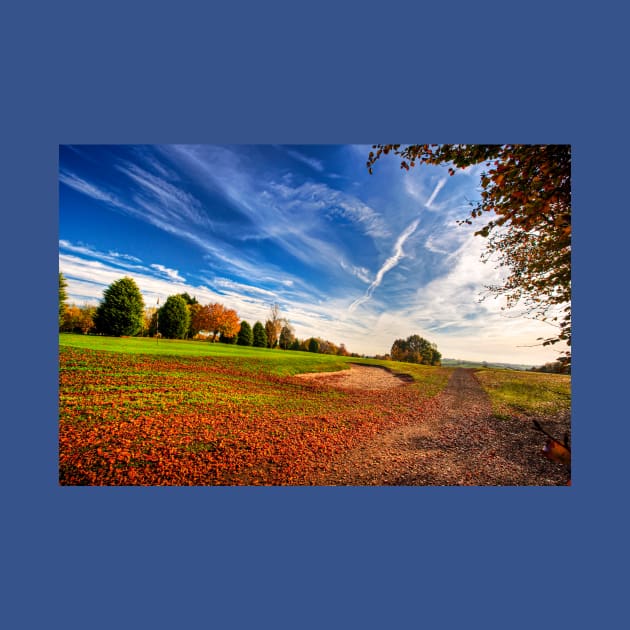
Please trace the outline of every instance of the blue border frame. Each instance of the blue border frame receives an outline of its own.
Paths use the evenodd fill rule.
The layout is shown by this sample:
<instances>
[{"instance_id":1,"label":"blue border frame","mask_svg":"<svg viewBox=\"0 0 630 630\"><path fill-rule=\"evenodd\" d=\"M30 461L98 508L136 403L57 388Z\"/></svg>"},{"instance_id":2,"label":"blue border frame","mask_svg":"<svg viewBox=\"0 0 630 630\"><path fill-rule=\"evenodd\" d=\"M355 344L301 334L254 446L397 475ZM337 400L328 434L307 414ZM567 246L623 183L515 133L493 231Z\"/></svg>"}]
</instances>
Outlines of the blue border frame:
<instances>
[{"instance_id":1,"label":"blue border frame","mask_svg":"<svg viewBox=\"0 0 630 630\"><path fill-rule=\"evenodd\" d=\"M4 87L6 139L3 155L6 297L3 320L11 371L7 374L3 488L7 627L123 628L132 627L394 628L420 624L433 628L549 628L557 626L615 627L624 602L615 570L626 570L628 520L620 497L626 496L623 445L628 430L616 408L625 384L621 363L625 348L602 347L603 327L616 327L625 310L619 299L619 258L626 225L617 220L625 196L613 184L626 179L622 148L613 144L627 123L621 115L626 38L612 2L584 5L534 2L508 10L504 2L450 3L436 7L401 1L379 9L364 3L242 3L230 6L136 2L91 6L76 2L5 9L2 57L8 65ZM575 232L574 284L575 342L573 441L575 460L572 488L153 488L60 488L57 484L57 351L55 313L57 294L57 145L66 143L271 142L338 143L398 141L553 142L572 143Z\"/></svg>"}]
</instances>

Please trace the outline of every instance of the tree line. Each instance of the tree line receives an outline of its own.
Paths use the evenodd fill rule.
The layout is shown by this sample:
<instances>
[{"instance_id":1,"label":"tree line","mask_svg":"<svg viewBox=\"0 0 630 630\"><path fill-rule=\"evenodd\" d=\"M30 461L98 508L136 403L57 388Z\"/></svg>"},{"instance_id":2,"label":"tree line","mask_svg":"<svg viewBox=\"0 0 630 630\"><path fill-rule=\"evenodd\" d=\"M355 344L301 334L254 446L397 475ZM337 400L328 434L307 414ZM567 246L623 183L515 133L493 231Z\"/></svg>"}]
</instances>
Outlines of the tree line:
<instances>
[{"instance_id":1,"label":"tree line","mask_svg":"<svg viewBox=\"0 0 630 630\"><path fill-rule=\"evenodd\" d=\"M563 361L553 361L544 364L543 366L533 367L528 371L545 373L562 374L571 374L571 366Z\"/></svg>"},{"instance_id":2,"label":"tree line","mask_svg":"<svg viewBox=\"0 0 630 630\"><path fill-rule=\"evenodd\" d=\"M157 336L170 339L204 339L214 342L266 348L276 348L344 356L362 356L348 351L343 343L339 345L319 337L312 337L302 340L298 339L288 319L282 316L278 304L273 304L270 308L268 319L264 323L257 321L252 325L245 320L240 321L236 311L218 303L202 305L187 293L178 294L169 296L161 307L146 308L140 291L134 280L128 277L122 278L114 282L105 289L101 303L97 306L85 306L67 305L67 283L62 273L59 273L59 331L114 336Z\"/></svg>"}]
</instances>

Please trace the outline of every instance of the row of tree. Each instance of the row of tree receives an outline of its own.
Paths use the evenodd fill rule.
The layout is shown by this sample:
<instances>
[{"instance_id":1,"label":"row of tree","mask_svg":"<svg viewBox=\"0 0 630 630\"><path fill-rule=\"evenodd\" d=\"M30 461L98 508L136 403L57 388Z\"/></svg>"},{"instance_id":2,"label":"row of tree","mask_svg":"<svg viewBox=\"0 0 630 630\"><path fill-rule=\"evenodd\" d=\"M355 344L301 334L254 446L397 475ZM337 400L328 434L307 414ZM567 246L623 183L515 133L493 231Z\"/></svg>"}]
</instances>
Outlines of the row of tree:
<instances>
[{"instance_id":1,"label":"row of tree","mask_svg":"<svg viewBox=\"0 0 630 630\"><path fill-rule=\"evenodd\" d=\"M556 361L552 362L548 362L541 366L537 367L532 367L529 371L536 372L548 373L561 374L571 374L571 366L563 361Z\"/></svg>"},{"instance_id":2,"label":"row of tree","mask_svg":"<svg viewBox=\"0 0 630 630\"><path fill-rule=\"evenodd\" d=\"M147 309L137 285L133 279L126 277L113 282L104 292L103 299L98 307L67 305L67 282L59 272L59 328L61 332L91 333L115 336L159 336L172 339L207 339L224 343L258 347L277 348L345 356L360 356L348 352L343 344L337 345L321 338L298 339L287 318L282 317L278 303L273 305L264 324L258 320L252 327L246 320L240 321L236 311L218 303L203 305L186 293L169 296L160 308Z\"/></svg>"},{"instance_id":3,"label":"row of tree","mask_svg":"<svg viewBox=\"0 0 630 630\"><path fill-rule=\"evenodd\" d=\"M252 326L245 320L239 321L236 311L217 303L203 305L186 293L169 296L160 308L146 309L139 288L133 279L126 277L113 282L104 292L103 299L98 307L88 306L81 307L67 306L67 284L61 272L59 278L59 328L64 332L98 333L113 336L157 335L172 339L195 339L204 338L225 343L266 348L276 348L334 355L360 357L355 353L349 353L343 344L338 345L317 336L302 340L297 338L287 318L282 317L278 303L272 306L265 324L259 321ZM413 335L405 339L397 339L392 346L390 355L386 359L430 365L440 365L441 355L436 345L417 335Z\"/></svg>"}]
</instances>

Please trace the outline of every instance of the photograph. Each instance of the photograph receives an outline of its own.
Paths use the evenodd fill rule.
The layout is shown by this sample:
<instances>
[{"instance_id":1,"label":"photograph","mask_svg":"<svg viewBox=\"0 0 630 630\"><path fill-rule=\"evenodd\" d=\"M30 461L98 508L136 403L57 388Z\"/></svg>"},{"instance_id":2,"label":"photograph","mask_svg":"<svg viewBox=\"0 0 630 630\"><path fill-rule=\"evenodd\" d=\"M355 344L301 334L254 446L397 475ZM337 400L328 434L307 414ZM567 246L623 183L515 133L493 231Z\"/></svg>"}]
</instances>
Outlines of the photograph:
<instances>
[{"instance_id":1,"label":"photograph","mask_svg":"<svg viewBox=\"0 0 630 630\"><path fill-rule=\"evenodd\" d=\"M60 144L58 169L59 333L58 485L65 486L571 486L571 144Z\"/></svg>"}]
</instances>

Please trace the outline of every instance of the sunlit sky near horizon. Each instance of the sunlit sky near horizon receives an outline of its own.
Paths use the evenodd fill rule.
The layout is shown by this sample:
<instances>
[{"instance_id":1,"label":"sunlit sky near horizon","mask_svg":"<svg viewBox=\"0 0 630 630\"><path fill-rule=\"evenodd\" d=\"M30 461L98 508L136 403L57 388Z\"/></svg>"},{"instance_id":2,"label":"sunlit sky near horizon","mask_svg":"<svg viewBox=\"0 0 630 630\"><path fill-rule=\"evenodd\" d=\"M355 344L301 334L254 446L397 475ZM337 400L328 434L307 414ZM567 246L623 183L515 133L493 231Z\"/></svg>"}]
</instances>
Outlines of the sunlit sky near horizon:
<instances>
[{"instance_id":1,"label":"sunlit sky near horizon","mask_svg":"<svg viewBox=\"0 0 630 630\"><path fill-rule=\"evenodd\" d=\"M370 176L365 165L371 146L341 145L63 146L59 154L59 267L68 282L69 303L97 304L108 284L126 275L136 280L148 308L172 294L187 292L203 304L218 302L237 310L240 319L265 321L272 303L277 302L300 338L319 336L361 354L387 354L394 340L417 334L435 343L444 357L537 365L556 359L561 348L535 346L537 338L554 335L550 325L522 317L518 310L502 311L503 302L493 298L480 300L486 285L499 283L504 272L479 260L486 241L472 234L481 224L460 227L456 221L469 215L469 202L479 199L479 166L449 176L446 167L418 166L406 173L392 155L381 159Z\"/></svg>"}]
</instances>

